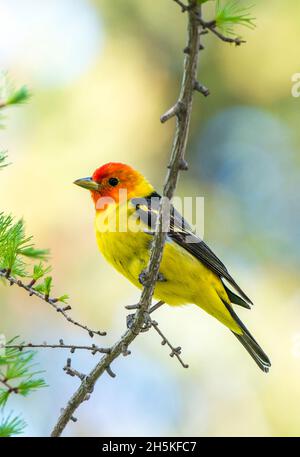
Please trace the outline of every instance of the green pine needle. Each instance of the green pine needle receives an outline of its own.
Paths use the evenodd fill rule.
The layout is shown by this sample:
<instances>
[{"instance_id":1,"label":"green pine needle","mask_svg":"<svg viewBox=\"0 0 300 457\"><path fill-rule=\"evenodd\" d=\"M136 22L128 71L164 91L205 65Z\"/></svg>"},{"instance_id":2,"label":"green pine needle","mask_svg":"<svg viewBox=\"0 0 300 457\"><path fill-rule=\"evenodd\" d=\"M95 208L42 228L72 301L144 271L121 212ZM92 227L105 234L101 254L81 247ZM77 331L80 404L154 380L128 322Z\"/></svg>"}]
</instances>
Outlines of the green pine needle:
<instances>
[{"instance_id":1,"label":"green pine needle","mask_svg":"<svg viewBox=\"0 0 300 457\"><path fill-rule=\"evenodd\" d=\"M8 390L2 389L0 389L0 406L3 408L6 404L10 394Z\"/></svg>"},{"instance_id":2,"label":"green pine needle","mask_svg":"<svg viewBox=\"0 0 300 457\"><path fill-rule=\"evenodd\" d=\"M11 216L5 216L1 213L0 218L0 268L10 270L14 274L21 276L26 276L25 264L19 256L22 250L31 247L30 243L31 237L25 237L24 222L20 220L14 223Z\"/></svg>"},{"instance_id":3,"label":"green pine needle","mask_svg":"<svg viewBox=\"0 0 300 457\"><path fill-rule=\"evenodd\" d=\"M44 281L45 287L45 294L49 296L51 292L52 286L52 278L53 277L50 276L46 277Z\"/></svg>"},{"instance_id":4,"label":"green pine needle","mask_svg":"<svg viewBox=\"0 0 300 457\"><path fill-rule=\"evenodd\" d=\"M24 430L26 426L26 424L23 419L17 416L13 417L11 417L11 413L8 417L2 419L0 423L0 437L12 437L10 436L21 434Z\"/></svg>"},{"instance_id":5,"label":"green pine needle","mask_svg":"<svg viewBox=\"0 0 300 457\"><path fill-rule=\"evenodd\" d=\"M46 267L45 268L41 262L39 264L35 265L34 265L32 278L33 278L34 281L36 281L43 277L43 276L51 271L51 267L50 266Z\"/></svg>"},{"instance_id":6,"label":"green pine needle","mask_svg":"<svg viewBox=\"0 0 300 457\"><path fill-rule=\"evenodd\" d=\"M47 261L49 257L49 250L47 249L38 249L34 248L31 244L31 246L19 249L18 254L31 258L35 258L33 259Z\"/></svg>"},{"instance_id":7,"label":"green pine needle","mask_svg":"<svg viewBox=\"0 0 300 457\"><path fill-rule=\"evenodd\" d=\"M6 108L12 106L19 105L23 104L27 102L31 96L31 94L26 86L23 86L16 90L6 74L0 71L0 110L2 111ZM0 129L4 128L3 120L5 120L5 118L1 113L0 118Z\"/></svg>"},{"instance_id":8,"label":"green pine needle","mask_svg":"<svg viewBox=\"0 0 300 457\"><path fill-rule=\"evenodd\" d=\"M31 96L31 94L26 86L22 86L22 87L18 89L11 92L8 97L6 101L6 106L23 104L28 101Z\"/></svg>"},{"instance_id":9,"label":"green pine needle","mask_svg":"<svg viewBox=\"0 0 300 457\"><path fill-rule=\"evenodd\" d=\"M32 392L47 386L44 380L39 376L41 372L34 370L33 360L37 352L30 350L24 350L20 351L19 348L6 348L5 353L0 355L0 408L3 409L12 394L26 396ZM0 420L0 437L16 435L22 433L26 424L25 424L23 420L16 416L13 419L10 414L9 416ZM18 345L18 341L18 337L13 337L6 345ZM19 342L20 346L24 343Z\"/></svg>"},{"instance_id":10,"label":"green pine needle","mask_svg":"<svg viewBox=\"0 0 300 457\"><path fill-rule=\"evenodd\" d=\"M223 5L221 0L217 0L216 5L216 24L222 31L228 35L235 35L234 27L238 25L247 27L251 29L255 28L255 17L250 14L250 9L253 7L251 6L246 7L241 5L240 1L236 0L229 0Z\"/></svg>"},{"instance_id":11,"label":"green pine needle","mask_svg":"<svg viewBox=\"0 0 300 457\"><path fill-rule=\"evenodd\" d=\"M5 354L0 356L0 407L4 407L12 393L19 394L23 396L27 396L31 392L46 386L45 381L40 377L41 371L35 371L35 364L32 363L35 356L36 352L29 350L21 351L17 348L9 348L5 350ZM17 337L6 343L9 344L18 344L16 341Z\"/></svg>"},{"instance_id":12,"label":"green pine needle","mask_svg":"<svg viewBox=\"0 0 300 457\"><path fill-rule=\"evenodd\" d=\"M34 370L34 366L32 362L35 355L34 351L21 351L17 348L7 348L2 355L3 345L0 354L0 407L3 409L12 394L17 394L25 396L31 392L46 386L45 380L36 376L41 373ZM36 249L31 241L32 237L25 236L24 222L21 220L15 222L11 216L0 212L0 270L5 270L10 274L16 276L27 276L27 266L24 261L24 257L43 261L47 260L49 254L48 250ZM17 90L13 88L7 79L6 75L2 74L0 89L0 110L13 105L19 105L27 102L31 95L25 85ZM22 433L26 425L24 421L19 417L10 415L0 419L0 437L8 437ZM41 262L33 267L33 280L36 281L50 271L50 267L43 267ZM0 151L0 170L9 165L6 161L7 157L6 152ZM44 282L46 292L50 293L51 289L52 277L47 277ZM8 344L16 343L16 336ZM0 121L4 120L4 115L0 114ZM0 128L4 127L0 122Z\"/></svg>"},{"instance_id":13,"label":"green pine needle","mask_svg":"<svg viewBox=\"0 0 300 457\"><path fill-rule=\"evenodd\" d=\"M20 357L16 356L14 361L7 365L5 373L3 373L4 377L8 380L12 380L20 378L27 376L29 376L29 371L33 368L30 364L35 353L33 352L27 352L27 354L25 353L21 353Z\"/></svg>"},{"instance_id":14,"label":"green pine needle","mask_svg":"<svg viewBox=\"0 0 300 457\"><path fill-rule=\"evenodd\" d=\"M24 257L33 259L46 261L50 252L47 250L36 249L33 244L31 236L26 236L23 219L15 222L11 216L0 213L0 269L5 269L10 271L14 276L28 276L27 266L24 260Z\"/></svg>"},{"instance_id":15,"label":"green pine needle","mask_svg":"<svg viewBox=\"0 0 300 457\"><path fill-rule=\"evenodd\" d=\"M7 154L5 152L1 151L0 152L0 170L8 166L9 165L6 161L7 157Z\"/></svg>"},{"instance_id":16,"label":"green pine needle","mask_svg":"<svg viewBox=\"0 0 300 457\"><path fill-rule=\"evenodd\" d=\"M53 277L49 276L45 278L43 283L39 284L33 288L37 291L49 297L51 293L52 285L52 278Z\"/></svg>"},{"instance_id":17,"label":"green pine needle","mask_svg":"<svg viewBox=\"0 0 300 457\"><path fill-rule=\"evenodd\" d=\"M66 304L67 304L67 303L69 299L69 295L66 294L57 298L58 301L63 303Z\"/></svg>"},{"instance_id":18,"label":"green pine needle","mask_svg":"<svg viewBox=\"0 0 300 457\"><path fill-rule=\"evenodd\" d=\"M21 382L18 386L18 393L23 396L27 396L29 393L36 390L47 386L45 382L42 378L38 379L28 379L27 381Z\"/></svg>"}]
</instances>

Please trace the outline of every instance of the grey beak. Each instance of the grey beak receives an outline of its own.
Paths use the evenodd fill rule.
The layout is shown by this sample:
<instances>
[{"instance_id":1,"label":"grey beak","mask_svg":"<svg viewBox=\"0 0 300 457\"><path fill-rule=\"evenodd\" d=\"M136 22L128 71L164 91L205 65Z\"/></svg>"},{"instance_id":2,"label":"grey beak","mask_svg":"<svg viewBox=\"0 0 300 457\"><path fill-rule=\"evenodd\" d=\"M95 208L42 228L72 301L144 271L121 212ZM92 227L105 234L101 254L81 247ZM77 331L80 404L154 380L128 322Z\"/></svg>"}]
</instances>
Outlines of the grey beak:
<instances>
[{"instance_id":1,"label":"grey beak","mask_svg":"<svg viewBox=\"0 0 300 457\"><path fill-rule=\"evenodd\" d=\"M96 182L90 177L85 177L87 178L81 178L74 181L74 185L75 184L83 188L90 190L98 191L99 189L99 184Z\"/></svg>"}]
</instances>

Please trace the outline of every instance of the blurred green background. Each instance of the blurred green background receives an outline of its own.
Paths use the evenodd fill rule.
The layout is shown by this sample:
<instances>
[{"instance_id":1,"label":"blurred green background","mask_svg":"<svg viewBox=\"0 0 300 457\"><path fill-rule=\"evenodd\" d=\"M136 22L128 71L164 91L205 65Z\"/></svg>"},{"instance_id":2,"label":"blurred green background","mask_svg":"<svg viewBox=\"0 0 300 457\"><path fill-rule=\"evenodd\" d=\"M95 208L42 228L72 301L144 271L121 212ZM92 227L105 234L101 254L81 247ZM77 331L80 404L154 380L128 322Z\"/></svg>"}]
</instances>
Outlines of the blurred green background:
<instances>
[{"instance_id":1,"label":"blurred green background","mask_svg":"<svg viewBox=\"0 0 300 457\"><path fill-rule=\"evenodd\" d=\"M273 366L268 376L261 373L248 355L225 328L193 306L176 309L166 307L158 311L156 318L173 343L183 347L183 355L190 368L186 371L171 357L153 332L143 334L132 344L132 356L118 359L113 368L118 376L112 380L106 374L101 378L90 401L84 403L76 413L79 422L69 424L65 433L69 436L191 435L206 436L299 435L300 377L300 288L299 197L300 163L298 149L300 144L299 123L300 101L291 96L291 76L299 71L299 1L256 2L253 12L258 21L255 31L242 30L247 44L236 48L207 35L203 40L206 49L201 55L199 79L212 90L208 99L196 94L188 153L190 171L181 175L177 195L205 197L205 239L226 264L255 304L251 312L238 309L240 315L272 360ZM0 68L7 70L18 84L27 83L34 95L27 106L7 112L6 129L1 132L1 149L8 149L12 165L2 172L0 182L1 210L25 218L28 232L34 235L37 246L51 248L55 293L71 295L72 316L92 327L108 330L108 336L94 342L104 346L117 339L125 327L126 305L138 302L139 292L105 262L97 251L93 230L94 211L89 196L72 184L75 179L87 175L106 161L123 161L139 169L161 190L174 129L173 121L161 126L158 118L176 99L180 82L186 33L186 19L172 0L93 0L0 0ZM91 342L85 334L69 325L49 307L19 290L1 286L1 331L8 338L20 334L24 340L39 341ZM38 358L49 387L25 399L16 398L11 404L28 421L27 436L48 435L57 415L79 383L62 372L67 355L59 351L40 351ZM96 356L75 353L72 365L85 372L95 364ZM211 17L212 5L207 4L207 18Z\"/></svg>"}]
</instances>

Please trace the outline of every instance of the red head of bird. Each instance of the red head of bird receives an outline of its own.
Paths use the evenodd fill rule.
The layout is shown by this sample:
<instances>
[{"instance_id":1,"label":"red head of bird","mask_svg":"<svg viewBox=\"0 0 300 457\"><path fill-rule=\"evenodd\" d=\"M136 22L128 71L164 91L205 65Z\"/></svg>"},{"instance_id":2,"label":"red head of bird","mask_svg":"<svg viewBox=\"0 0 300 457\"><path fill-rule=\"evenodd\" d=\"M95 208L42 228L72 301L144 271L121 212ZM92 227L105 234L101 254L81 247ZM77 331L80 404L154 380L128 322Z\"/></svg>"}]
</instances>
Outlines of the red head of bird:
<instances>
[{"instance_id":1,"label":"red head of bird","mask_svg":"<svg viewBox=\"0 0 300 457\"><path fill-rule=\"evenodd\" d=\"M124 197L124 192L128 201L129 200L134 197L143 197L151 194L154 190L150 183L144 178L144 176L126 164L110 162L96 169L91 177L83 178L76 180L74 183L79 186L90 190L96 209L98 201L102 198L110 198L117 204L120 202L120 196Z\"/></svg>"}]
</instances>

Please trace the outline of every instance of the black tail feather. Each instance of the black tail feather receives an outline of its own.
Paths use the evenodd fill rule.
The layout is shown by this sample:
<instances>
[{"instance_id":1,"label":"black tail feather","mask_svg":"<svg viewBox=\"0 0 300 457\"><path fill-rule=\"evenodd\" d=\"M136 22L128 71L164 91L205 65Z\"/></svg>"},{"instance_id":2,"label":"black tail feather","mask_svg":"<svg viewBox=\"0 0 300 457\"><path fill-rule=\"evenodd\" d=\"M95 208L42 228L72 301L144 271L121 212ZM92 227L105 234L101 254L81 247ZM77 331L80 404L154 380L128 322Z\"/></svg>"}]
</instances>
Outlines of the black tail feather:
<instances>
[{"instance_id":1,"label":"black tail feather","mask_svg":"<svg viewBox=\"0 0 300 457\"><path fill-rule=\"evenodd\" d=\"M241 329L243 333L239 334L232 332L245 348L254 360L261 370L267 373L271 367L271 363L268 357L257 342L253 337L245 326L236 314L233 309L228 303L224 303L226 307L235 321Z\"/></svg>"},{"instance_id":2,"label":"black tail feather","mask_svg":"<svg viewBox=\"0 0 300 457\"><path fill-rule=\"evenodd\" d=\"M251 309L251 307L249 303L248 303L243 299L239 296L237 295L233 292L225 285L223 281L222 282L224 287L230 301L230 302L238 305L247 309Z\"/></svg>"},{"instance_id":3,"label":"black tail feather","mask_svg":"<svg viewBox=\"0 0 300 457\"><path fill-rule=\"evenodd\" d=\"M254 360L261 370L265 372L266 373L268 372L270 367L271 367L271 363L268 357L259 345L250 334L243 333L242 335L233 332L233 333L245 348Z\"/></svg>"}]
</instances>

